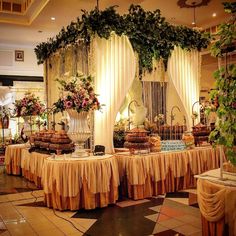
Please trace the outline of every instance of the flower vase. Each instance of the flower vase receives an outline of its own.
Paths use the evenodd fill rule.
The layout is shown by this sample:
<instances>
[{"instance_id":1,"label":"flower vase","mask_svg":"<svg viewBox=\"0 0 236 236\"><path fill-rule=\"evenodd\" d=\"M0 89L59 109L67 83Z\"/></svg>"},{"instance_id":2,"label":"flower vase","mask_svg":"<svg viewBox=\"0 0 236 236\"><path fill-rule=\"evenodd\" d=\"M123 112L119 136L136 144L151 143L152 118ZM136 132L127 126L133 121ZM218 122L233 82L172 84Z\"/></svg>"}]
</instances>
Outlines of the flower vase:
<instances>
[{"instance_id":1,"label":"flower vase","mask_svg":"<svg viewBox=\"0 0 236 236\"><path fill-rule=\"evenodd\" d=\"M85 141L89 138L91 133L88 123L88 112L83 111L83 112L78 113L77 111L72 109L68 109L67 111L70 119L69 120L69 129L67 133L68 137L75 143L75 152L71 155L74 157L84 157L88 156L88 154L84 149L84 145Z\"/></svg>"}]
</instances>

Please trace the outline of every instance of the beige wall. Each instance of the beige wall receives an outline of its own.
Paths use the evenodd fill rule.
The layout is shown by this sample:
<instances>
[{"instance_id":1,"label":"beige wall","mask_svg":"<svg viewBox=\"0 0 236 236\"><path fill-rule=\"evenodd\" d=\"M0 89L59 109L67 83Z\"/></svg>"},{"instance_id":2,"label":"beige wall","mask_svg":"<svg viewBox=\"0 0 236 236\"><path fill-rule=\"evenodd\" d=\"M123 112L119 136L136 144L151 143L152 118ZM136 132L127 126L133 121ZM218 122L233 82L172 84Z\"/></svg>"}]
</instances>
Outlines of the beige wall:
<instances>
[{"instance_id":1,"label":"beige wall","mask_svg":"<svg viewBox=\"0 0 236 236\"><path fill-rule=\"evenodd\" d=\"M43 76L43 65L37 65L37 63L36 56L34 52L34 48L30 47L25 47L14 45L4 45L0 44L0 74L3 75L14 75L35 76ZM15 61L15 50L20 50L24 51L24 61Z\"/></svg>"},{"instance_id":2,"label":"beige wall","mask_svg":"<svg viewBox=\"0 0 236 236\"><path fill-rule=\"evenodd\" d=\"M211 56L210 57L210 53L202 55L202 63L201 70L200 89L200 97L205 97L207 101L208 99L209 101L209 94L210 90L214 88L215 79L213 75L214 73L218 68L218 59Z\"/></svg>"}]
</instances>

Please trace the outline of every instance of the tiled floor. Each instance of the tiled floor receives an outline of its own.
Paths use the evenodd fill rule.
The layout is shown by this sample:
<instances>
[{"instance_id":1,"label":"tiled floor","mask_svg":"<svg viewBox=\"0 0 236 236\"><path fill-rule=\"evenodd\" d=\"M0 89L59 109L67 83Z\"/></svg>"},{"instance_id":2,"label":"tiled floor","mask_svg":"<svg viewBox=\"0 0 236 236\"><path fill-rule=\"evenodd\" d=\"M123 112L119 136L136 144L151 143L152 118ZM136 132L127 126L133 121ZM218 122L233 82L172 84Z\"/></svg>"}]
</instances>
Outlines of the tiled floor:
<instances>
[{"instance_id":1,"label":"tiled floor","mask_svg":"<svg viewBox=\"0 0 236 236\"><path fill-rule=\"evenodd\" d=\"M36 188L33 184L26 181L21 177L9 176L4 173L2 168L0 168L0 236L22 236L32 236L36 235L45 236L58 236L62 235L75 236L83 235L100 236L127 236L131 235L140 236L146 235L169 236L177 236L187 235L196 236L201 235L201 225L199 209L195 206L188 206L195 203L195 190L181 192L137 201L128 200L119 202L115 205L100 209L90 210L82 210L74 212L68 211L61 212L52 210L44 206L43 197L43 191Z\"/></svg>"}]
</instances>

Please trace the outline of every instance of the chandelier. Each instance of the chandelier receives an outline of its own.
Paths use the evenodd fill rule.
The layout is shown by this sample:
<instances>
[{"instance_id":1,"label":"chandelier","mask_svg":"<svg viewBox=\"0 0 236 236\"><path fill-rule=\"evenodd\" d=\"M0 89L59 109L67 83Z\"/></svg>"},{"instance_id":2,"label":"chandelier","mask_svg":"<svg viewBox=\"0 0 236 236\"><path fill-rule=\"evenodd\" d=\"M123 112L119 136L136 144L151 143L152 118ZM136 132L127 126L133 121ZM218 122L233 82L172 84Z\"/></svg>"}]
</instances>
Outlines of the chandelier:
<instances>
[{"instance_id":1,"label":"chandelier","mask_svg":"<svg viewBox=\"0 0 236 236\"><path fill-rule=\"evenodd\" d=\"M193 8L193 19L192 23L193 27L196 27L196 7L207 6L208 4L211 0L194 0L196 1L188 0L179 0L177 3L177 5L181 8Z\"/></svg>"}]
</instances>

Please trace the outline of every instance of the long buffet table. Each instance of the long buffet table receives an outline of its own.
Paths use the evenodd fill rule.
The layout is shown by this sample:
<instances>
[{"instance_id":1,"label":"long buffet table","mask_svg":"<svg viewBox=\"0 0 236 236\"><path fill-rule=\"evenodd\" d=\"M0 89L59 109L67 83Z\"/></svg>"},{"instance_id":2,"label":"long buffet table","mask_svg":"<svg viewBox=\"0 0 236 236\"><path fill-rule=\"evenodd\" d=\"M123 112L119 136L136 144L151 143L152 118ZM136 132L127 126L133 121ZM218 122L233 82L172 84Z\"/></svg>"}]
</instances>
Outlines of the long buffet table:
<instances>
[{"instance_id":1,"label":"long buffet table","mask_svg":"<svg viewBox=\"0 0 236 236\"><path fill-rule=\"evenodd\" d=\"M208 170L214 169L220 167L220 149L218 148L214 149L209 146L207 147L201 147L189 150L171 152L151 153L147 155L135 155L131 156L127 154L122 153L116 156L118 162L121 185L121 190L123 195L136 200L158 195L168 192L172 192L196 186L196 180L194 179L194 175L202 173Z\"/></svg>"},{"instance_id":2,"label":"long buffet table","mask_svg":"<svg viewBox=\"0 0 236 236\"><path fill-rule=\"evenodd\" d=\"M118 198L118 187L120 184L120 197L128 197L136 200L154 196L168 192L172 192L195 186L196 182L194 175L203 173L208 170L218 168L220 164L219 148L214 149L210 146L206 147L201 147L190 150L171 152L152 153L145 155L130 155L127 153L114 154L114 156L94 157L74 159L63 156L55 159L51 158L50 155L37 153L33 152L29 153L27 148L19 146L17 163L21 165L20 169L24 177L29 180L34 182L38 187L42 186L45 193L45 201L48 207L53 207L62 210L69 209L73 210L82 208L89 209L97 207L102 207L115 202ZM7 173L13 174L7 170L13 169L10 155L6 155ZM7 146L7 149L16 149L16 147ZM7 150L6 154L12 152Z\"/></svg>"},{"instance_id":3,"label":"long buffet table","mask_svg":"<svg viewBox=\"0 0 236 236\"><path fill-rule=\"evenodd\" d=\"M198 178L197 185L198 202L201 214L202 214L202 236L219 236L223 235L236 236L236 180L236 176L224 174L224 179L220 179L220 169L216 169L204 173L201 175L195 176Z\"/></svg>"}]
</instances>

